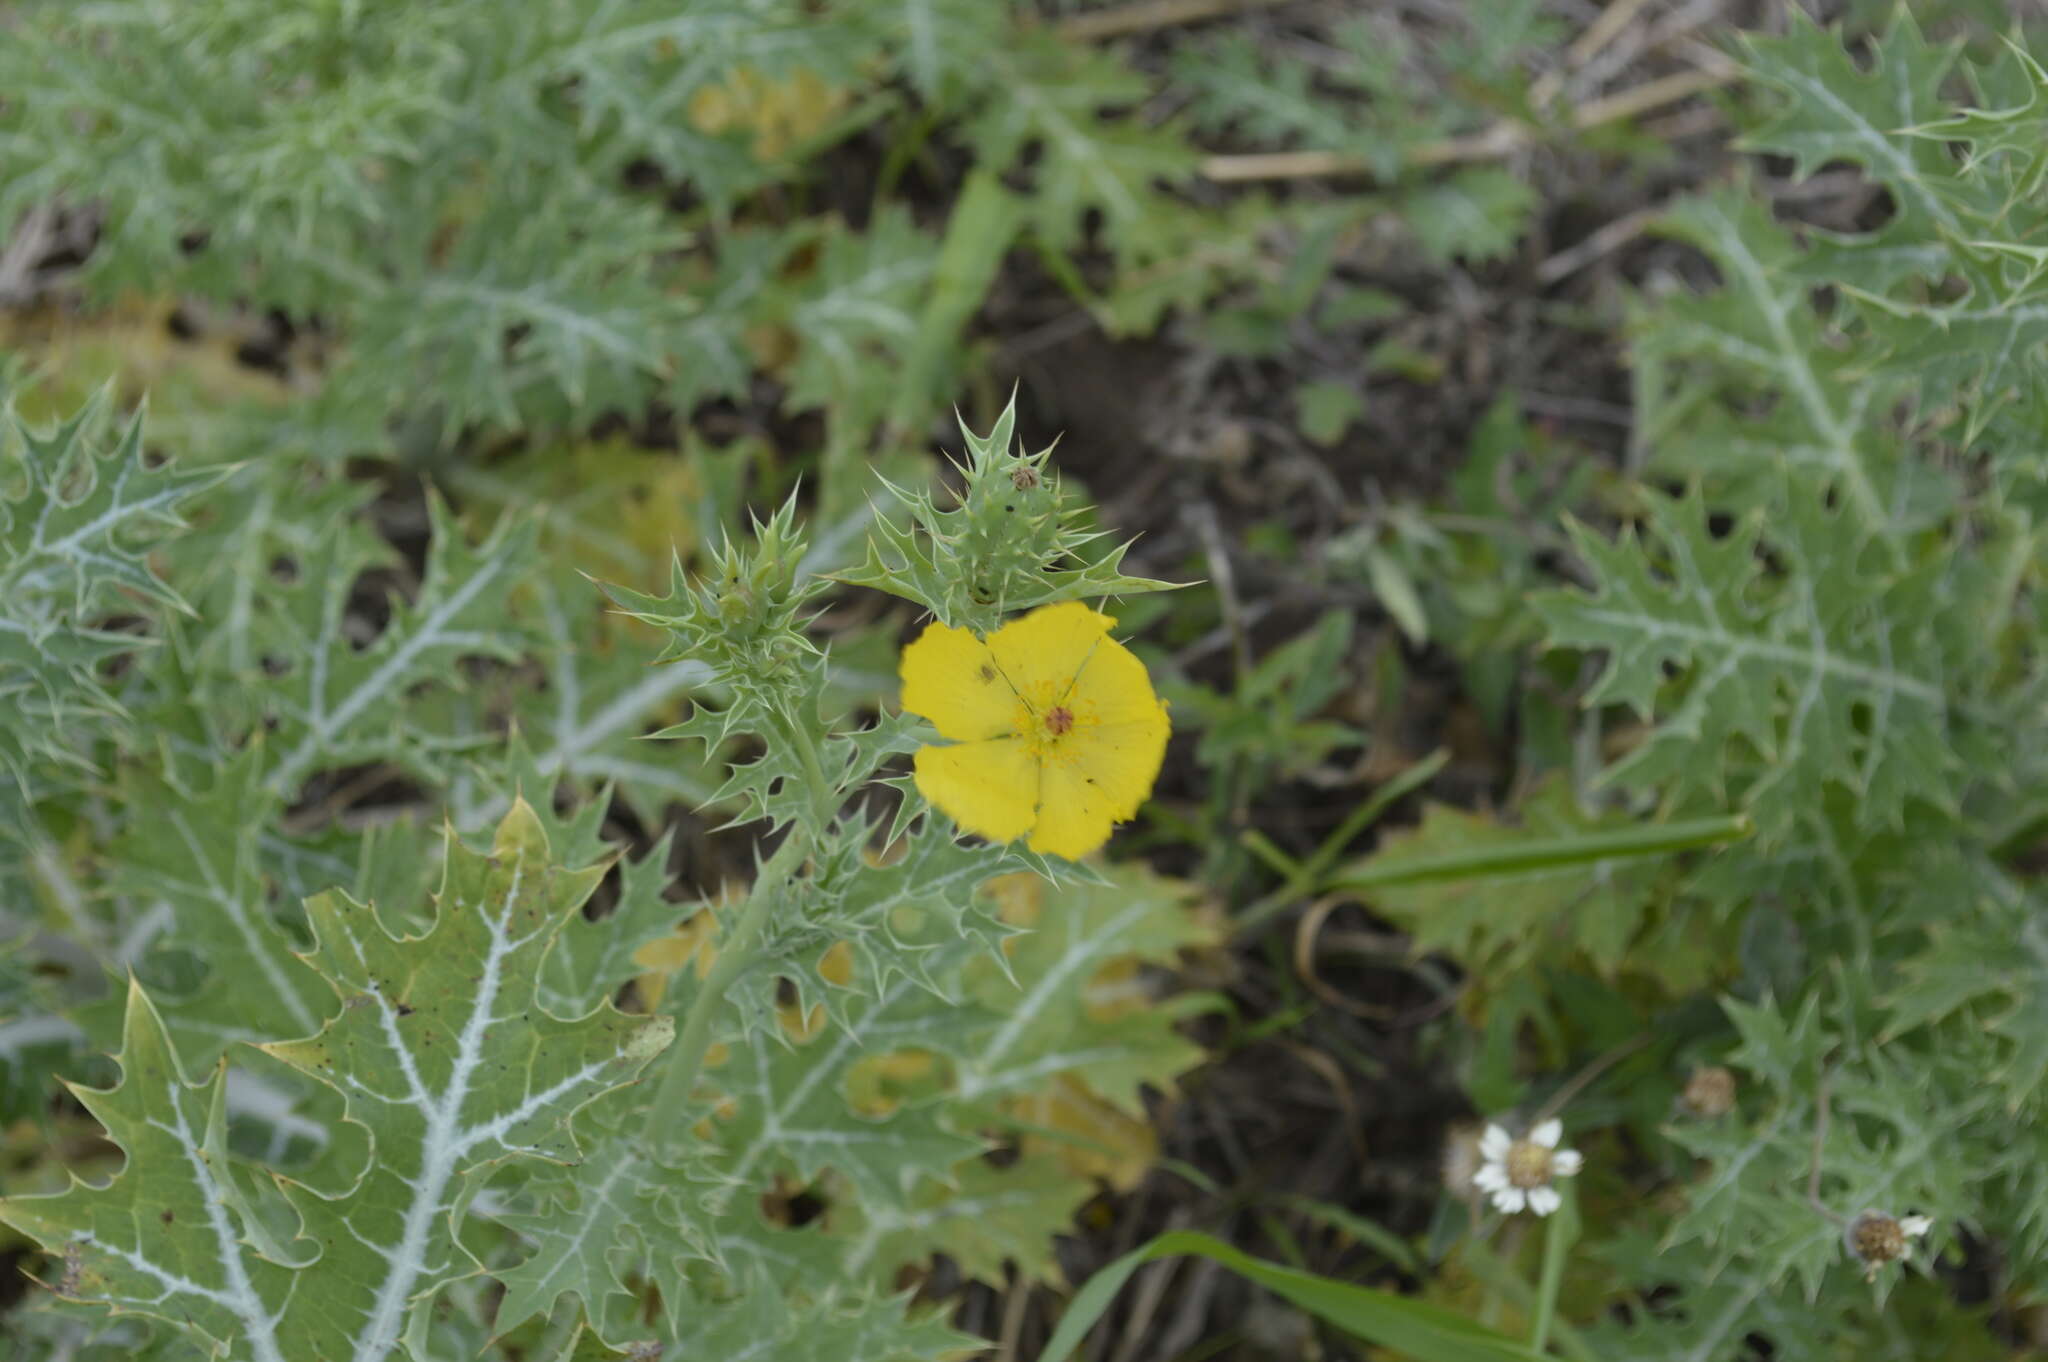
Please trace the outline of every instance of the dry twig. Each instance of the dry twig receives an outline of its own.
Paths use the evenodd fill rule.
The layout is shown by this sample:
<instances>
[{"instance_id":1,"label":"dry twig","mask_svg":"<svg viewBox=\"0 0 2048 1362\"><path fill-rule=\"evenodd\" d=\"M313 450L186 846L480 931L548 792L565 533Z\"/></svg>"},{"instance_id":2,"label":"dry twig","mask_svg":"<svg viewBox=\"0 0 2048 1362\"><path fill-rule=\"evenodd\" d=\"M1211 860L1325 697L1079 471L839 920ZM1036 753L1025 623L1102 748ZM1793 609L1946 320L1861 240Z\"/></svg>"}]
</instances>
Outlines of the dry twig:
<instances>
[{"instance_id":1,"label":"dry twig","mask_svg":"<svg viewBox=\"0 0 2048 1362\"><path fill-rule=\"evenodd\" d=\"M1140 0L1116 8L1075 15L1060 21L1055 29L1061 37L1074 41L1095 41L1168 27L1188 24L1279 4L1285 0Z\"/></svg>"},{"instance_id":2,"label":"dry twig","mask_svg":"<svg viewBox=\"0 0 2048 1362\"><path fill-rule=\"evenodd\" d=\"M1741 72L1731 62L1711 68L1678 72L1579 106L1565 123L1572 130L1581 132L1640 115L1734 81ZM1202 175L1216 183L1370 175L1370 167L1362 157L1324 150L1211 156L1202 163ZM1415 169L1496 159L1536 142L1542 130L1510 118L1496 123L1481 133L1423 144L1404 157L1406 168Z\"/></svg>"}]
</instances>

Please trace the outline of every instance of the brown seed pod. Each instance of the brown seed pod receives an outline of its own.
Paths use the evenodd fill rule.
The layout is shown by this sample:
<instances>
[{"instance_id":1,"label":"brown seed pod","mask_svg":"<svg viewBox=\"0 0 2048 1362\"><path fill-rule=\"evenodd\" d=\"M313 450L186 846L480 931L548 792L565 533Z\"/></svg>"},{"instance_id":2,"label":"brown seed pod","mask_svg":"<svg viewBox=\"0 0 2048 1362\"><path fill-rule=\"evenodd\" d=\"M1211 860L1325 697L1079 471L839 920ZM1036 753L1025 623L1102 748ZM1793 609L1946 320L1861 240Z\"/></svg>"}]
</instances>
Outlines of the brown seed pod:
<instances>
[{"instance_id":1,"label":"brown seed pod","mask_svg":"<svg viewBox=\"0 0 2048 1362\"><path fill-rule=\"evenodd\" d=\"M1730 1069L1717 1065L1696 1067L1688 1078L1679 1100L1681 1108L1689 1115L1707 1119L1719 1118L1734 1108L1737 1092L1737 1081Z\"/></svg>"}]
</instances>

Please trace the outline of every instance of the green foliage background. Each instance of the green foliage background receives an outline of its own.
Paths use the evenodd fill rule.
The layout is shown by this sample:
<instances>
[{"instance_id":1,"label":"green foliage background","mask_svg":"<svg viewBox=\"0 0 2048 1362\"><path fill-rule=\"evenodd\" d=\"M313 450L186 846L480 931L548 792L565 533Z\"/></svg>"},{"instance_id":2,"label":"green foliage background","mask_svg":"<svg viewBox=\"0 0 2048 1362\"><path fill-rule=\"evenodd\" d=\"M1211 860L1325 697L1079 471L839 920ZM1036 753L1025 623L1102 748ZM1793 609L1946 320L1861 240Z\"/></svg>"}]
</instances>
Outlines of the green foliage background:
<instances>
[{"instance_id":1,"label":"green foliage background","mask_svg":"<svg viewBox=\"0 0 2048 1362\"><path fill-rule=\"evenodd\" d=\"M1027 279L1094 331L1264 376L1288 436L1355 480L1358 432L1388 389L1440 380L1407 280L1517 282L1524 242L1550 225L1532 148L1670 176L1654 135L1552 101L1580 8L1525 0L1411 29L1309 2L1173 34L1103 39L1078 15L969 0L613 0L583 5L115 1L0 6L0 234L51 246L28 305L0 317L0 1239L16 1267L0 1330L21 1358L943 1358L973 1347L929 1287L932 1255L1056 1311L1077 1210L1134 1183L1157 1153L1147 1106L1275 1031L1320 1035L1315 995L1265 1017L1192 985L1226 939L1256 958L1313 903L1369 911L1438 996L1418 1036L1482 1116L1518 1120L1558 1102L1587 1161L1568 1271L1539 1272L1539 1245L1449 1185L1393 1229L1331 1204L1304 1222L1343 1230L1320 1270L1399 1284L1469 1317L1581 1358L2014 1356L2048 1305L2048 857L2048 552L2048 82L2038 41L1963 7L1854 7L1830 28L1789 6L1702 56L1739 154L1732 175L1689 180L1644 220L1666 244L1569 323L1625 348L1630 445L1602 459L1499 394L1432 488L1362 488L1327 535L1236 524L1166 562L1087 509L1083 481L999 400L1012 365L988 318ZM1159 800L1097 877L955 839L893 780L920 729L893 708L894 645L924 611L978 627L1045 599L1121 594L1183 733ZM1478 799L1401 746L1398 699L1445 676L1507 776ZM688 1122L647 1139L650 1061L701 1012L717 1021ZM1244 1186L1210 1207L1249 1247L1303 1265L1285 1193ZM1867 1208L1934 1219L1912 1262L1870 1272L1843 1249L1843 1220ZM1823 173L1877 187L1880 207L1852 225L1801 222L1775 190ZM1248 582L1310 583L1318 607L1284 628L1244 624ZM1240 188L1244 157L1327 153L1328 182ZM1273 813L1308 789L1343 791L1343 819L1313 835ZM1720 1065L1737 1078L1732 1110L1686 1105L1687 1076ZM936 483L938 444L959 451L966 498Z\"/></svg>"}]
</instances>

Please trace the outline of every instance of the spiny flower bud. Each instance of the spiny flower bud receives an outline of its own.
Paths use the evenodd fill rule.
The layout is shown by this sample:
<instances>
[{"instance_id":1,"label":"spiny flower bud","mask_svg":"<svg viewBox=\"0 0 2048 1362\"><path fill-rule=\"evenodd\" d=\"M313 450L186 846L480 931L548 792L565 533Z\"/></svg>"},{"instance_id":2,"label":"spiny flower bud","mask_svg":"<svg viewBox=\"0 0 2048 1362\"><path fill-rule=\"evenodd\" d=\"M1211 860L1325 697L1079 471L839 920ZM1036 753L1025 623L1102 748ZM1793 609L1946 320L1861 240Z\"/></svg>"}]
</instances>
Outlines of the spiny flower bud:
<instances>
[{"instance_id":1,"label":"spiny flower bud","mask_svg":"<svg viewBox=\"0 0 2048 1362\"><path fill-rule=\"evenodd\" d=\"M763 699L802 687L790 664L817 651L804 632L807 605L823 588L820 582L798 582L805 548L796 528L793 498L766 521L755 520L752 544L728 540L714 555L706 579L692 583L679 560L673 566L670 596L660 599L612 586L606 590L634 617L669 631L672 644L665 658L688 657L705 663L734 691Z\"/></svg>"},{"instance_id":2,"label":"spiny flower bud","mask_svg":"<svg viewBox=\"0 0 2048 1362\"><path fill-rule=\"evenodd\" d=\"M952 508L942 509L931 493L889 486L909 513L908 527L882 516L877 522L864 563L837 575L837 580L887 591L922 604L944 625L988 636L1006 615L1064 601L1099 601L1106 597L1163 589L1169 584L1124 576L1118 570L1125 549L1116 547L1090 560L1080 550L1103 536L1076 523L1083 509L1068 504L1047 465L1051 451L1013 453L1014 405L1006 408L986 437L962 427L968 457L953 466L961 481Z\"/></svg>"}]
</instances>

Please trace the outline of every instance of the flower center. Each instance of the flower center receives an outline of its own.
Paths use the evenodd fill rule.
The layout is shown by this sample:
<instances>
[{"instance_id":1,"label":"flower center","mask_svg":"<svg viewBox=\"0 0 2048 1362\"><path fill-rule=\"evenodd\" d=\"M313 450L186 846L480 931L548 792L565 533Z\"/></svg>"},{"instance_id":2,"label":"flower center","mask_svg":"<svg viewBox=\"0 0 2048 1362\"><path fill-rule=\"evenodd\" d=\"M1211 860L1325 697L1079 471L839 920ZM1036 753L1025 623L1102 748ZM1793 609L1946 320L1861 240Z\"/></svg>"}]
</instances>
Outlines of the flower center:
<instances>
[{"instance_id":1,"label":"flower center","mask_svg":"<svg viewBox=\"0 0 2048 1362\"><path fill-rule=\"evenodd\" d=\"M1070 695L1070 684L1044 679L1019 688L1012 730L1022 741L1032 759L1070 769L1081 759L1101 718L1090 700Z\"/></svg>"},{"instance_id":2,"label":"flower center","mask_svg":"<svg viewBox=\"0 0 2048 1362\"><path fill-rule=\"evenodd\" d=\"M1506 1176L1511 1186L1525 1190L1546 1185L1551 1181L1554 1156L1553 1150L1532 1141L1522 1140L1511 1144L1504 1162Z\"/></svg>"}]
</instances>

